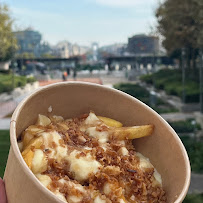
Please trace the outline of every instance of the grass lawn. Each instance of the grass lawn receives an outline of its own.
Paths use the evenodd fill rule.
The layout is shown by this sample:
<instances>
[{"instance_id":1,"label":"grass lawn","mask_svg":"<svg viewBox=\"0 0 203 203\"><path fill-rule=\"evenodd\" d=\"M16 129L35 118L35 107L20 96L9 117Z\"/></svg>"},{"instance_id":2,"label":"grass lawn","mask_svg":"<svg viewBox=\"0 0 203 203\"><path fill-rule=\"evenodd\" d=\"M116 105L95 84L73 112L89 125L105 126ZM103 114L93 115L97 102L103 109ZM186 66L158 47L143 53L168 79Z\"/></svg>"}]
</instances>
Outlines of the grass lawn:
<instances>
[{"instance_id":1,"label":"grass lawn","mask_svg":"<svg viewBox=\"0 0 203 203\"><path fill-rule=\"evenodd\" d=\"M10 147L10 143L9 130L0 130L0 177L3 177L4 172L8 156L9 149Z\"/></svg>"}]
</instances>

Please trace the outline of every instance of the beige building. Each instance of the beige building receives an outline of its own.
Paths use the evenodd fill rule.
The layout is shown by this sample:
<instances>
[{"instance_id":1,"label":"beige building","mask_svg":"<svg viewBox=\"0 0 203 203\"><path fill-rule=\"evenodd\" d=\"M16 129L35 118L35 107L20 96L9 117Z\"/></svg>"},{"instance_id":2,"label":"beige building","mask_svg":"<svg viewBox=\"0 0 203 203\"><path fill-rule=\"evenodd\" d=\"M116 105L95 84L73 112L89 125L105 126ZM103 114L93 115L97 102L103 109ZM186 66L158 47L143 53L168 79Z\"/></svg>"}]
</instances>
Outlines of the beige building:
<instances>
[{"instance_id":1,"label":"beige building","mask_svg":"<svg viewBox=\"0 0 203 203\"><path fill-rule=\"evenodd\" d=\"M66 41L62 41L60 42L56 45L54 49L55 49L55 54L60 57L63 58L68 58L74 56L78 56L83 55L90 49L87 47L83 46L79 46L79 45L75 43L76 44L71 44L70 42Z\"/></svg>"}]
</instances>

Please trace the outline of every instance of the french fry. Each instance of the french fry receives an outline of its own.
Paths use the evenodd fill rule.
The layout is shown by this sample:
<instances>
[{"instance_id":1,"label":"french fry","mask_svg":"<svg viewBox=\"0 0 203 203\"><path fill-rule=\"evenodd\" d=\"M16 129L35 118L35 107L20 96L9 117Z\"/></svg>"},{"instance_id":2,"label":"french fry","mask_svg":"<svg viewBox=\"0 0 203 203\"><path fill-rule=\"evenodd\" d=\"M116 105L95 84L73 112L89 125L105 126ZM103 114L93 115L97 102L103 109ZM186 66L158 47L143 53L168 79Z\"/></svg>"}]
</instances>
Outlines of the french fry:
<instances>
[{"instance_id":1,"label":"french fry","mask_svg":"<svg viewBox=\"0 0 203 203\"><path fill-rule=\"evenodd\" d=\"M104 122L107 126L114 127L121 127L124 125L118 121L115 120L110 118L99 116L97 116L100 120Z\"/></svg>"},{"instance_id":2,"label":"french fry","mask_svg":"<svg viewBox=\"0 0 203 203\"><path fill-rule=\"evenodd\" d=\"M30 131L25 131L23 135L23 147L25 148L28 144L34 137L33 133L29 132Z\"/></svg>"},{"instance_id":3,"label":"french fry","mask_svg":"<svg viewBox=\"0 0 203 203\"><path fill-rule=\"evenodd\" d=\"M41 173L47 170L47 167L48 161L45 155L41 149L37 149L34 151L34 155L32 161L31 170L32 170L34 174Z\"/></svg>"},{"instance_id":4,"label":"french fry","mask_svg":"<svg viewBox=\"0 0 203 203\"><path fill-rule=\"evenodd\" d=\"M43 138L41 137L36 137L38 138L33 138L28 144L22 153L22 156L24 160L30 169L32 170L32 162L34 157L34 153L35 153L33 149L31 148L38 149L39 149L43 143Z\"/></svg>"},{"instance_id":5,"label":"french fry","mask_svg":"<svg viewBox=\"0 0 203 203\"><path fill-rule=\"evenodd\" d=\"M152 125L145 125L141 126L126 127L116 128L115 128L111 130L113 136L115 136L118 140L133 139L139 138L151 135L154 129L154 126Z\"/></svg>"},{"instance_id":6,"label":"french fry","mask_svg":"<svg viewBox=\"0 0 203 203\"><path fill-rule=\"evenodd\" d=\"M33 138L38 136L45 131L42 126L41 126L32 125L28 127L23 133L22 139L23 143L23 147L25 148Z\"/></svg>"},{"instance_id":7,"label":"french fry","mask_svg":"<svg viewBox=\"0 0 203 203\"><path fill-rule=\"evenodd\" d=\"M22 154L22 156L24 160L30 169L31 169L32 165L32 161L34 154L34 152L30 149L31 150L27 151L27 153Z\"/></svg>"},{"instance_id":8,"label":"french fry","mask_svg":"<svg viewBox=\"0 0 203 203\"><path fill-rule=\"evenodd\" d=\"M51 122L51 120L46 116L40 114L39 113L38 118L36 125L46 126L50 124Z\"/></svg>"},{"instance_id":9,"label":"french fry","mask_svg":"<svg viewBox=\"0 0 203 203\"><path fill-rule=\"evenodd\" d=\"M40 135L40 137L33 138L24 149L22 153L22 155L24 155L28 153L31 149L33 146L35 149L39 149L43 143L43 139Z\"/></svg>"}]
</instances>

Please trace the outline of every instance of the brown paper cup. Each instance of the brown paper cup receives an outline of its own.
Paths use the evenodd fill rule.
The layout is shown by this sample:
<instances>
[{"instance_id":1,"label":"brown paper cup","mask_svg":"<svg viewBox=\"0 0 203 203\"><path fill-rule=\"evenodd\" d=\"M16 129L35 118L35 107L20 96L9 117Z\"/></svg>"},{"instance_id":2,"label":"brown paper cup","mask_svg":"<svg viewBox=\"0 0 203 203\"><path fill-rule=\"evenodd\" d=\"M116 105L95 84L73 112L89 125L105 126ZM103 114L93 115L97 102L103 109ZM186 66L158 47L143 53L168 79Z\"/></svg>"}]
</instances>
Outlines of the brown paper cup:
<instances>
[{"instance_id":1,"label":"brown paper cup","mask_svg":"<svg viewBox=\"0 0 203 203\"><path fill-rule=\"evenodd\" d=\"M189 160L185 148L174 130L155 112L150 108L138 100L122 92L102 86L87 83L77 82L64 82L43 87L35 92L19 104L12 117L10 132L11 146L4 178L9 203L56 203L63 202L42 185L28 168L21 155L17 145L17 138L25 128L36 122L38 114L48 115L48 108L52 105L52 115L60 115L66 118L75 117L84 113L88 113L91 109L98 115L109 117L120 121L126 126L149 124L155 124L154 134L148 137L134 140L136 151L140 152L145 156L149 158L151 162L162 176L163 186L167 195L167 199L169 203L178 203L182 202L188 190L191 174Z\"/></svg>"}]
</instances>

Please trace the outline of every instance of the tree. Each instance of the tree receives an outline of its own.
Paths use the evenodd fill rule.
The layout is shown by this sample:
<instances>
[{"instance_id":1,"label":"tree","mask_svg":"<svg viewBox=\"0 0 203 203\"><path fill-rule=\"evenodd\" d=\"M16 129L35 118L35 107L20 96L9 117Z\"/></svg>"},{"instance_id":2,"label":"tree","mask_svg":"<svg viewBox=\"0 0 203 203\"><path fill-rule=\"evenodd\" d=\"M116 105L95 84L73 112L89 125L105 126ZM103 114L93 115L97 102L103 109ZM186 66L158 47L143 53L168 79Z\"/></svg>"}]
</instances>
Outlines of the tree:
<instances>
[{"instance_id":1,"label":"tree","mask_svg":"<svg viewBox=\"0 0 203 203\"><path fill-rule=\"evenodd\" d=\"M21 58L30 59L34 59L35 57L34 53L24 52L20 54L16 54L16 58Z\"/></svg>"},{"instance_id":2,"label":"tree","mask_svg":"<svg viewBox=\"0 0 203 203\"><path fill-rule=\"evenodd\" d=\"M163 44L169 55L177 56L178 57L181 55L180 52L182 48L185 48L188 60L188 67L190 67L190 60L192 59L193 63L193 67L195 67L195 61L198 54L198 51L202 42L201 38L203 37L201 33L203 28L203 0L167 0L160 4L156 11L156 15L158 23L157 29L160 34L164 37Z\"/></svg>"},{"instance_id":3,"label":"tree","mask_svg":"<svg viewBox=\"0 0 203 203\"><path fill-rule=\"evenodd\" d=\"M0 61L5 61L11 59L14 55L15 52L17 48L17 42L12 31L13 20L10 15L9 13L9 9L6 5L2 4L0 4Z\"/></svg>"},{"instance_id":4,"label":"tree","mask_svg":"<svg viewBox=\"0 0 203 203\"><path fill-rule=\"evenodd\" d=\"M41 58L55 58L55 56L49 53L43 53L41 56Z\"/></svg>"}]
</instances>

